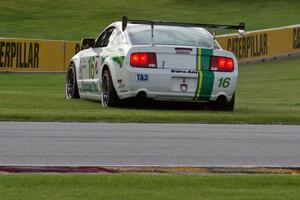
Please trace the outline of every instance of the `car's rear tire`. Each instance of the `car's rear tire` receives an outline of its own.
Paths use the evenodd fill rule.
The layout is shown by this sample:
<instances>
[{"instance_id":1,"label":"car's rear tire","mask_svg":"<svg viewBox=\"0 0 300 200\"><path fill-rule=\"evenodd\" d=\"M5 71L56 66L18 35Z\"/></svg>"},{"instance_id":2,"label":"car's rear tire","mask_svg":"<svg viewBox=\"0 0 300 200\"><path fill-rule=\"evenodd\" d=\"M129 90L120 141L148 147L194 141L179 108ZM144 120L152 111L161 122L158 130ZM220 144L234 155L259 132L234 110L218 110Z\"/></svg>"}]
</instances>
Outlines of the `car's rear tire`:
<instances>
[{"instance_id":1,"label":"car's rear tire","mask_svg":"<svg viewBox=\"0 0 300 200\"><path fill-rule=\"evenodd\" d=\"M102 106L107 107L117 106L119 102L119 99L116 92L115 88L114 88L110 72L108 69L105 69L102 75L102 96L101 103L102 101Z\"/></svg>"},{"instance_id":2,"label":"car's rear tire","mask_svg":"<svg viewBox=\"0 0 300 200\"><path fill-rule=\"evenodd\" d=\"M227 103L226 98L219 98L215 101L214 101L208 103L208 108L213 110L222 111L234 111L235 99L235 93L234 93L230 101L228 102Z\"/></svg>"},{"instance_id":3,"label":"car's rear tire","mask_svg":"<svg viewBox=\"0 0 300 200\"><path fill-rule=\"evenodd\" d=\"M75 66L72 62L68 68L66 81L65 88L65 97L68 99L77 98L81 97L79 95L78 89L76 75L76 71Z\"/></svg>"}]
</instances>

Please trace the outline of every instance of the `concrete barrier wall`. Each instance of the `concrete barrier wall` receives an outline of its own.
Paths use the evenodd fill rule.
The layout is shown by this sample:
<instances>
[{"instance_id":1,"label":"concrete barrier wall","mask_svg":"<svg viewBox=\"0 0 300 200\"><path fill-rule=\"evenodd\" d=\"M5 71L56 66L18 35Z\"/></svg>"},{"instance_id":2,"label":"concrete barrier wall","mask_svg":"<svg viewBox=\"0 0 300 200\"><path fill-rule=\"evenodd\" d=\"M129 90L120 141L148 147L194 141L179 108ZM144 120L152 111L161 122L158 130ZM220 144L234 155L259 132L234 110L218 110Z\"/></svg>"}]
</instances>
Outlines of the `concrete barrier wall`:
<instances>
[{"instance_id":1,"label":"concrete barrier wall","mask_svg":"<svg viewBox=\"0 0 300 200\"><path fill-rule=\"evenodd\" d=\"M80 43L77 41L51 40L20 39L10 38L0 38L0 71L25 72L62 72L66 71L71 57L80 50ZM294 54L300 54L300 24L285 27L247 32L242 38L235 34L221 35L216 37L222 48L233 52L241 63L272 59L283 56L288 56Z\"/></svg>"}]
</instances>

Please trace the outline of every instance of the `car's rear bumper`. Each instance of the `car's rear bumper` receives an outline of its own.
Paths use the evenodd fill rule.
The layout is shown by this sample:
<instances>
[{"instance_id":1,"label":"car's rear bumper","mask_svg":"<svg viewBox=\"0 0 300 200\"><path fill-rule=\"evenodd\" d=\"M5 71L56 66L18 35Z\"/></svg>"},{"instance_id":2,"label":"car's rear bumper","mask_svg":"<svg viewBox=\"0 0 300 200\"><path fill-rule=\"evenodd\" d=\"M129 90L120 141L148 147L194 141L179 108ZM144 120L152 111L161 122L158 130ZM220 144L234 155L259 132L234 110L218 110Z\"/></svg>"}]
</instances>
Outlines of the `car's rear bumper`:
<instances>
[{"instance_id":1,"label":"car's rear bumper","mask_svg":"<svg viewBox=\"0 0 300 200\"><path fill-rule=\"evenodd\" d=\"M198 72L195 70L179 70L175 71L170 69L151 69L126 67L125 71L124 84L122 88L118 88L117 91L119 98L122 99L133 97L140 95L146 96L146 97L158 100L191 101L213 101L222 95L226 97L227 101L230 101L236 89L237 75L237 71L228 73L214 72ZM230 80L230 85L225 88L220 85L220 79L229 78Z\"/></svg>"}]
</instances>

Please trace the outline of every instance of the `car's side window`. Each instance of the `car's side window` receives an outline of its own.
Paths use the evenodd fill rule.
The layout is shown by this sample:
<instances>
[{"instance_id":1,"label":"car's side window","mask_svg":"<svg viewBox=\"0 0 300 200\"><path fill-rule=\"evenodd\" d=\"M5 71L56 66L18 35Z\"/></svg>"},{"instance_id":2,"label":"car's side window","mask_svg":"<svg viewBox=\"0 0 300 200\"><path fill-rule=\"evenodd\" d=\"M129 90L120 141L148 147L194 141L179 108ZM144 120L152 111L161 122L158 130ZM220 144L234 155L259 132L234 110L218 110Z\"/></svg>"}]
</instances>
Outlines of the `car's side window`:
<instances>
[{"instance_id":1,"label":"car's side window","mask_svg":"<svg viewBox=\"0 0 300 200\"><path fill-rule=\"evenodd\" d=\"M109 39L112 33L115 29L115 27L111 27L109 28L102 33L97 39L95 43L95 47L106 47L108 45L109 41Z\"/></svg>"},{"instance_id":2,"label":"car's side window","mask_svg":"<svg viewBox=\"0 0 300 200\"><path fill-rule=\"evenodd\" d=\"M124 44L124 40L122 35L121 32L117 32L116 30L116 33L114 37L112 36L109 42L109 46L112 46Z\"/></svg>"},{"instance_id":3,"label":"car's side window","mask_svg":"<svg viewBox=\"0 0 300 200\"><path fill-rule=\"evenodd\" d=\"M99 36L95 42L95 47L100 47L101 46L101 42L103 39L103 37L104 39L106 35L106 31L104 32Z\"/></svg>"}]
</instances>

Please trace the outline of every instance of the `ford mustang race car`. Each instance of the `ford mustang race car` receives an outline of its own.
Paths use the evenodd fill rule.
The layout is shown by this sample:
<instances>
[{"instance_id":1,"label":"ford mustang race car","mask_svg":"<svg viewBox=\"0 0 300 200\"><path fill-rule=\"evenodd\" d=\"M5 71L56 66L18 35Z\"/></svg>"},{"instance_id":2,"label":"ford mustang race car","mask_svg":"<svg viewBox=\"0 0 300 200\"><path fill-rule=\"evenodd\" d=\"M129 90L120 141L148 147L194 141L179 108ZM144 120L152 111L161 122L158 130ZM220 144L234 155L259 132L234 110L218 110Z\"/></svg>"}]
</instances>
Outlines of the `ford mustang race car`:
<instances>
[{"instance_id":1,"label":"ford mustang race car","mask_svg":"<svg viewBox=\"0 0 300 200\"><path fill-rule=\"evenodd\" d=\"M236 26L228 25L204 24L197 24L143 20L130 20L123 16L122 22L115 22L110 25L95 39L82 39L82 50L71 59L67 72L67 79L65 89L66 99L79 98L97 100L101 101L103 106L113 106L118 105L119 101L129 98L147 98L155 100L160 100L190 102L207 102L217 108L224 110L234 110L234 105L238 71L238 65L237 60L233 53L222 49L211 34L204 28L219 29L232 29L245 30L244 22Z\"/></svg>"}]
</instances>

